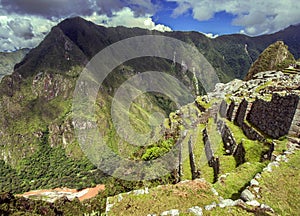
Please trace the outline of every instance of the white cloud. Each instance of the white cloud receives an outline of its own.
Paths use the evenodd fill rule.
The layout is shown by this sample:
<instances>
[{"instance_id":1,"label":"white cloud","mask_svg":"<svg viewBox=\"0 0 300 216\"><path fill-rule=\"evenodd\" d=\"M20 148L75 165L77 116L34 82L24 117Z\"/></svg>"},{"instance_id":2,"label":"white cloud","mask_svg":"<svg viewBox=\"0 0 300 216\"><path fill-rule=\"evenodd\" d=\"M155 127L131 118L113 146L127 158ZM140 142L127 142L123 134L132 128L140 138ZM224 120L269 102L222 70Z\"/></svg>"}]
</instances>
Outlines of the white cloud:
<instances>
[{"instance_id":1,"label":"white cloud","mask_svg":"<svg viewBox=\"0 0 300 216\"><path fill-rule=\"evenodd\" d=\"M206 36L206 37L211 38L213 39L218 37L220 35L217 34L215 35L211 33L206 33L200 32Z\"/></svg>"},{"instance_id":2,"label":"white cloud","mask_svg":"<svg viewBox=\"0 0 300 216\"><path fill-rule=\"evenodd\" d=\"M160 24L155 24L155 23L152 19L149 14L144 16L137 17L136 18L134 13L130 8L126 7L121 10L116 12L113 12L111 18L106 15L97 15L95 12L92 16L88 16L84 17L84 18L93 22L97 24L99 24L111 27L121 26L132 27L138 27L152 30L165 31L171 31L171 28L168 27Z\"/></svg>"},{"instance_id":3,"label":"white cloud","mask_svg":"<svg viewBox=\"0 0 300 216\"><path fill-rule=\"evenodd\" d=\"M273 33L291 25L296 24L300 22L300 5L298 0L263 0L265 1L257 0L248 1L226 0L166 0L168 1L177 2L178 6L173 12L174 17L185 13L191 9L194 18L200 21L212 19L215 13L224 11L236 16L232 23L234 25L240 26L244 27L244 33L251 35L255 35L267 33Z\"/></svg>"},{"instance_id":4,"label":"white cloud","mask_svg":"<svg viewBox=\"0 0 300 216\"><path fill-rule=\"evenodd\" d=\"M58 23L41 17L35 16L25 16L14 14L10 14L9 16L7 15L0 16L0 51L9 50L13 50L23 48L31 48L36 46L45 36L53 26Z\"/></svg>"}]
</instances>

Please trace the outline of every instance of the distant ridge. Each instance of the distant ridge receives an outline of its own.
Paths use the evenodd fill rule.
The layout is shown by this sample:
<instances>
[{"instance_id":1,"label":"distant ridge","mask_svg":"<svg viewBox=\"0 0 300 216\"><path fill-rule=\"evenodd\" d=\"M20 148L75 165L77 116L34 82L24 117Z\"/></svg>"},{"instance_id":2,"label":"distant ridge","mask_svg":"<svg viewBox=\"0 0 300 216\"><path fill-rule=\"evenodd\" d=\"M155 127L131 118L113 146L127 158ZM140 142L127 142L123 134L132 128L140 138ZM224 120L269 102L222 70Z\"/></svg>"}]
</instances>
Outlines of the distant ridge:
<instances>
[{"instance_id":1,"label":"distant ridge","mask_svg":"<svg viewBox=\"0 0 300 216\"><path fill-rule=\"evenodd\" d=\"M8 75L13 73L14 66L15 64L20 62L29 51L31 49L27 49L26 48L11 52L0 52L0 80L1 80L3 76Z\"/></svg>"},{"instance_id":2,"label":"distant ridge","mask_svg":"<svg viewBox=\"0 0 300 216\"><path fill-rule=\"evenodd\" d=\"M256 60L263 50L276 41L281 40L288 45L291 52L296 58L300 58L300 50L297 48L300 47L300 25L292 26L274 34L255 37L237 34L220 36L214 39L211 39L200 33L196 32L162 32L154 31L138 28L114 27L106 28L85 20L79 17L73 17L65 20L53 28L43 41L35 48L31 51L21 63L16 65L15 70L24 77L33 75L46 68L52 68L58 71L63 71L75 65L84 65L97 53L105 47L123 39L140 35L155 34L163 35L173 37L186 42L193 43L215 68L220 78L220 80L226 82L235 78L243 79L247 73L252 63L249 58ZM247 53L245 50L245 45L247 45Z\"/></svg>"}]
</instances>

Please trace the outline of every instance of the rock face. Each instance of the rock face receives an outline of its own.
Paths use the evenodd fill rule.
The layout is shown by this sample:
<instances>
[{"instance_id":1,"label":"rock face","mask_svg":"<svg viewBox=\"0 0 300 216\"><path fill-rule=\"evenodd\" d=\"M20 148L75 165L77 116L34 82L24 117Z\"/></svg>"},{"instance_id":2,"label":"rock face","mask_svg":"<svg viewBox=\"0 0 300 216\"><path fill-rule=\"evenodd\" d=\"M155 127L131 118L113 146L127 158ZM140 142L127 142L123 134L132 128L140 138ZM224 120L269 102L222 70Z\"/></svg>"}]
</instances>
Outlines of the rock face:
<instances>
[{"instance_id":1,"label":"rock face","mask_svg":"<svg viewBox=\"0 0 300 216\"><path fill-rule=\"evenodd\" d=\"M254 75L260 72L264 71L277 70L281 70L289 66L289 64L296 62L292 54L288 51L288 47L285 45L283 41L277 41L277 42L271 45L265 50L264 51L254 63L249 70L248 74L246 76L246 80L248 80L252 79Z\"/></svg>"}]
</instances>

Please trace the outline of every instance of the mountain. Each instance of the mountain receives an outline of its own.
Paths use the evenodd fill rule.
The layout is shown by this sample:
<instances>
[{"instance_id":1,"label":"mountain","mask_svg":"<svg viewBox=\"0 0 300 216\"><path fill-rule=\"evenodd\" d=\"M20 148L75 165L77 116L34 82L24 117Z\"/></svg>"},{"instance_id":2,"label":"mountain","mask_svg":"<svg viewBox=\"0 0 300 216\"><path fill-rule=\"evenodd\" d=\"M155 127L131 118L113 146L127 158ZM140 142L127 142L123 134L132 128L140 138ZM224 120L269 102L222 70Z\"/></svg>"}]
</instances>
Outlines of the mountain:
<instances>
[{"instance_id":1,"label":"mountain","mask_svg":"<svg viewBox=\"0 0 300 216\"><path fill-rule=\"evenodd\" d=\"M300 25L295 26L291 26L284 30L274 34L255 37L251 37L244 35L226 35L211 39L198 32L165 32L165 33L137 28L127 28L123 27L107 28L93 24L79 17L64 20L52 30L42 43L29 54L21 63L16 65L15 70L20 71L22 75L26 77L31 70L31 74L44 67L58 67L59 71L67 69L59 67L70 67L76 62L84 65L84 63L105 47L118 41L135 36L152 34L169 36L195 45L200 51L214 67L218 74L221 81L228 81L237 78L243 79L247 73L251 65L258 57L261 52L271 44L281 40L287 45L296 59L300 58L300 51L298 50L299 42ZM75 56L68 62L56 64L57 59L66 59L65 52ZM71 53L68 50L64 51L65 46L71 46L74 45L74 49ZM59 38L61 44L55 43L56 46L52 47L50 45ZM67 38L67 44L62 44L62 39ZM47 59L47 62L41 62L37 59ZM55 56L53 64L51 60L53 56Z\"/></svg>"},{"instance_id":2,"label":"mountain","mask_svg":"<svg viewBox=\"0 0 300 216\"><path fill-rule=\"evenodd\" d=\"M128 192L119 185L106 184L106 189L95 198L82 202L75 198L58 198L53 202L54 193L46 197L46 192L36 196L37 190L25 198L13 195L9 193L0 194L0 210L5 214L27 212L40 215L73 214L84 214L141 215L154 214L158 215L202 213L206 215L225 215L229 213L236 215L280 215L285 214L294 215L299 212L299 173L300 139L299 127L300 117L299 88L300 74L286 73L278 71L268 71L255 74L250 81L234 80L226 84L218 84L215 90L207 95L199 97L194 102L182 107L169 115L165 129L167 134L176 134L176 130L183 130L187 133L183 138L178 156L176 176L178 183L156 186L147 184L139 185L139 189ZM145 149L141 148L137 153L142 154L146 160L156 155L157 149L169 148L158 143ZM164 154L163 150L158 154Z\"/></svg>"},{"instance_id":3,"label":"mountain","mask_svg":"<svg viewBox=\"0 0 300 216\"><path fill-rule=\"evenodd\" d=\"M59 211L60 206L70 206L69 211L81 208L90 213L97 208L104 212L106 197L144 187L149 187L202 177L206 179L207 183L198 185L202 188L208 188L212 183L225 198L236 199L249 183L252 177L263 169L272 157L273 152L278 154L287 148L287 135L297 137L297 119L293 121L297 109L298 75L277 73L255 75L253 80L246 82L232 79L237 78L243 79L253 62L266 47L280 39L286 43L294 56L299 59L298 44L300 26L292 26L283 31L270 35L251 37L243 35L225 35L212 40L197 32L159 32L136 28L129 29L124 27L108 28L96 25L81 18L77 17L65 20L53 28L43 41L35 48L30 51L21 62L15 65L14 73L3 78L0 84L0 106L1 110L0 121L0 174L1 190L7 192L20 193L32 190L62 187L75 188L79 190L105 183L106 191L97 198L96 203L84 207L77 201L59 200L54 206L43 203L29 203L6 194L0 200L0 210L7 211L6 207L7 202L20 211L24 210L23 206L32 206L31 211L42 212L35 206L42 205L49 211ZM123 139L118 133L125 128L116 128L113 123L111 113L112 104L115 94L123 83L141 72L150 71L163 71L177 78L184 83L189 90L196 92L195 78L191 72L182 73L183 68L169 60L159 58L145 57L130 60L117 67L107 76L98 92L95 103L96 125L105 141L113 152L130 160L149 163L169 151L183 134L184 153L187 159L171 173L151 181L124 181L105 174L89 161L83 152L75 135L74 128L76 124L72 111L73 94L77 80L84 67L93 56L104 48L118 41L135 36L152 34L170 36L195 45L200 52L212 63L221 81L229 84L217 84L215 92L208 92L208 96L199 97L179 109L168 97L154 92L145 94L134 99L131 104L129 111L122 107L117 111L118 116L128 115L131 124L135 130L141 133L149 133L158 138L156 142L143 146L136 146ZM154 127L149 120L154 113L163 113L164 124ZM112 163L112 172L131 173L132 167L119 167ZM209 148L216 143L220 145L214 157ZM93 122L89 120L80 127L86 131ZM197 143L193 156L189 157L189 149L195 149ZM233 173L224 181L225 173ZM134 91L138 88L130 84L130 88ZM286 131L292 124L294 131ZM138 170L136 175L143 175L142 170ZM208 201L218 200L215 195ZM153 169L146 174L152 176ZM277 145L274 151L272 141ZM221 122L216 119L221 114ZM207 149L207 155L202 154ZM273 79L277 81L273 86Z\"/></svg>"},{"instance_id":4,"label":"mountain","mask_svg":"<svg viewBox=\"0 0 300 216\"><path fill-rule=\"evenodd\" d=\"M273 44L272 44L265 50L263 52L258 58L252 65L246 77L246 80L252 79L254 75L260 72L266 71L277 70L282 70L286 68L291 64L296 63L296 61L294 57L289 51L287 46L281 41L278 41Z\"/></svg>"},{"instance_id":5,"label":"mountain","mask_svg":"<svg viewBox=\"0 0 300 216\"><path fill-rule=\"evenodd\" d=\"M23 49L12 52L0 52L0 80L6 75L12 74L13 73L14 65L20 62L29 51L29 49Z\"/></svg>"}]
</instances>

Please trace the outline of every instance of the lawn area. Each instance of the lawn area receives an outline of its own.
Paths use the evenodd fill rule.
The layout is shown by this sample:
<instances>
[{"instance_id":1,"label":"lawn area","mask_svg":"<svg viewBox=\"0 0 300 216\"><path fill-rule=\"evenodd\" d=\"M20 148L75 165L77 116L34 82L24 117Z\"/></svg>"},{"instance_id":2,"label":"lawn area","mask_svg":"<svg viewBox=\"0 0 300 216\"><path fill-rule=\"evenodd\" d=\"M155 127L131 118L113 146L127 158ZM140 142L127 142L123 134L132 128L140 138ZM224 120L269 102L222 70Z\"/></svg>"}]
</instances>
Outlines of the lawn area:
<instances>
[{"instance_id":1,"label":"lawn area","mask_svg":"<svg viewBox=\"0 0 300 216\"><path fill-rule=\"evenodd\" d=\"M261 187L261 193L262 199L259 201L267 204L273 208L277 215L299 215L300 209L300 152L299 150L289 157L289 161L286 163L281 163L279 167L275 167L271 173L267 172L264 172L260 181Z\"/></svg>"},{"instance_id":2,"label":"lawn area","mask_svg":"<svg viewBox=\"0 0 300 216\"><path fill-rule=\"evenodd\" d=\"M110 199L110 203L115 202L115 203L108 215L126 215L137 216L151 214L155 214L160 215L162 212L173 209L177 209L181 212L186 212L188 208L195 206L203 207L213 202L217 202L217 198L212 192L209 184L199 180L191 181L184 182L174 185L166 185L155 188L149 189L149 193L141 195L127 194L122 195L123 198L121 202L118 202L118 196L114 197Z\"/></svg>"}]
</instances>

